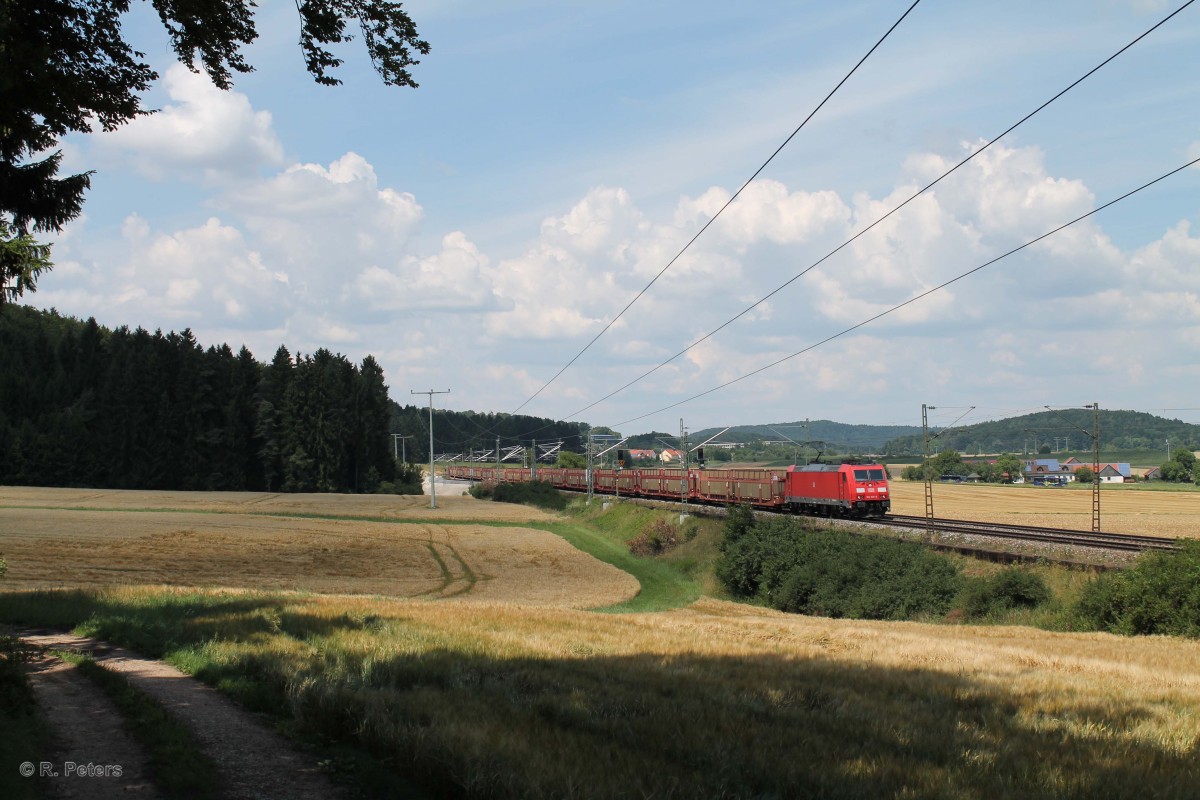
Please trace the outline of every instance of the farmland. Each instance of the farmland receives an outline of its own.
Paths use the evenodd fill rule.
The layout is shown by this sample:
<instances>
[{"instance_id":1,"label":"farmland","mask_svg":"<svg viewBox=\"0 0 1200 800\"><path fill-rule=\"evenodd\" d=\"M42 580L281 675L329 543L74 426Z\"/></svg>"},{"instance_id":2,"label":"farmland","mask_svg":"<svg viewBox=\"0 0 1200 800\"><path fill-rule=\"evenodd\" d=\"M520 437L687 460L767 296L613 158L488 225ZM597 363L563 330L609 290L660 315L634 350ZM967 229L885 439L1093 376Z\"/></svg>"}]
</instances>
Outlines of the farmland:
<instances>
[{"instance_id":1,"label":"farmland","mask_svg":"<svg viewBox=\"0 0 1200 800\"><path fill-rule=\"evenodd\" d=\"M520 506L489 505L448 497L434 510L422 498L336 495L193 494L178 492L78 492L63 489L13 490L0 493L4 556L12 566L4 588L85 587L121 583L297 590L314 592L505 601L586 608L617 603L638 593L634 578L583 553L551 533L518 526L521 521L547 520L547 514ZM487 510L515 528L481 524ZM314 518L320 508L331 518Z\"/></svg>"},{"instance_id":2,"label":"farmland","mask_svg":"<svg viewBox=\"0 0 1200 800\"><path fill-rule=\"evenodd\" d=\"M0 597L0 619L74 626L91 635L133 644L221 687L252 708L284 714L292 729L351 744L436 793L477 797L757 796L1060 797L1121 796L1188 797L1200 776L1200 655L1193 642L1167 637L1132 639L1096 633L1054 633L1019 627L847 621L789 615L712 598L656 613L600 614L586 609L620 602L638 590L631 578L536 527L555 517L537 510L442 496L436 511L420 498L168 493L1 489L0 553L10 564ZM1003 498L1080 497L1088 503L1086 492L1020 492ZM27 593L34 586L79 587L79 591ZM963 496L938 487L938 499Z\"/></svg>"},{"instance_id":3,"label":"farmland","mask_svg":"<svg viewBox=\"0 0 1200 800\"><path fill-rule=\"evenodd\" d=\"M1092 517L1092 493L1084 488L1049 488L1026 485L944 484L938 483L933 486L935 513L937 517L1090 530ZM1104 485L1101 489L1101 523L1105 531L1177 538L1200 537L1200 492L1149 491L1138 487ZM924 483L893 479L890 484L893 513L924 516Z\"/></svg>"}]
</instances>

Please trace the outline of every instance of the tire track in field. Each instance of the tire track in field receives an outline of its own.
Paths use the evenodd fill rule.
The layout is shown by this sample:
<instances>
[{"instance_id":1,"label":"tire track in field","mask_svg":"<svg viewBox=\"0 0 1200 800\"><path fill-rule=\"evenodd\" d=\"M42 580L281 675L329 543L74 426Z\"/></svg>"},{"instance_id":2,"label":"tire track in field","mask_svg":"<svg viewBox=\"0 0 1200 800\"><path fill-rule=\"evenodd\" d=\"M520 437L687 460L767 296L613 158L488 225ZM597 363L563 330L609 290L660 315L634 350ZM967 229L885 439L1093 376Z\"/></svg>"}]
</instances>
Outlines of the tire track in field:
<instances>
[{"instance_id":1,"label":"tire track in field","mask_svg":"<svg viewBox=\"0 0 1200 800\"><path fill-rule=\"evenodd\" d=\"M472 592L480 581L492 580L494 576L477 572L456 547L448 530L443 528L440 532L444 537L443 541L435 541L433 528L426 529L426 540L422 543L441 572L441 581L438 586L413 596L436 596L442 598L458 597Z\"/></svg>"}]
</instances>

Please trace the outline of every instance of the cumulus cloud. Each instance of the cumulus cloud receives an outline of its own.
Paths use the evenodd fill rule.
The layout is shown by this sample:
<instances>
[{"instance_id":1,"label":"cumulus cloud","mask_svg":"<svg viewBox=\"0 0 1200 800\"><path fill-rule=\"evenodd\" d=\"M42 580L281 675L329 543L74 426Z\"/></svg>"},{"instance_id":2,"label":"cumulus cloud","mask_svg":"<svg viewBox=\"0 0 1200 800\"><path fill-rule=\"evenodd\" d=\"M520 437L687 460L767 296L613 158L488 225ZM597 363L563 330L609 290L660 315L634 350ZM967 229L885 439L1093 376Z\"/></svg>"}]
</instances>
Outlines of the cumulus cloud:
<instances>
[{"instance_id":1,"label":"cumulus cloud","mask_svg":"<svg viewBox=\"0 0 1200 800\"><path fill-rule=\"evenodd\" d=\"M353 291L370 309L377 311L423 310L432 311L464 311L489 309L497 305L486 269L489 260L460 231L444 236L440 253L424 258L406 256L393 269L371 265L354 280Z\"/></svg>"},{"instance_id":2,"label":"cumulus cloud","mask_svg":"<svg viewBox=\"0 0 1200 800\"><path fill-rule=\"evenodd\" d=\"M56 287L45 283L38 302L109 312L114 322L212 331L213 342L239 334L263 358L283 341L298 352L322 346L378 355L393 384L436 382L504 406L488 387L517 403L534 391L656 276L731 194L716 186L660 212L645 211L623 187L597 186L546 219L516 249L495 251L462 230L422 232L426 212L413 194L383 182L368 158L351 151L326 164L283 164L269 119L237 94L218 92L190 74L171 71L168 82L173 105L104 146L137 154L152 169L225 177L210 186L207 213L187 224L167 225L145 213L125 216L118 241L83 249L80 219L56 243ZM1152 343L1156 326L1176 325L1179 345L1200 356L1200 239L1186 219L1165 230L1160 239L1126 253L1091 221L1057 235L1032 253L1004 262L731 388L748 402L786 403L788 398L945 391L953 387L1050 386L1094 357L1090 339L1099 330L1123 332L1106 346L1109 360L1088 366L1128 381L1148 381L1179 366ZM1082 180L1049 174L1039 149L998 145L765 303L608 405L645 411L646 397L681 399L746 374L881 313L1091 208L1096 199ZM793 187L772 179L754 183L543 399L589 403L700 338L891 209L962 156L958 152L913 154L890 192L844 196L823 187ZM1032 341L1014 331L1070 332Z\"/></svg>"},{"instance_id":3,"label":"cumulus cloud","mask_svg":"<svg viewBox=\"0 0 1200 800\"><path fill-rule=\"evenodd\" d=\"M127 160L135 168L151 178L181 177L187 179L201 177L206 180L224 180L256 173L261 166L279 166L283 161L283 147L273 129L270 112L254 110L245 95L235 91L223 91L214 86L206 75L193 73L177 63L166 72L164 83L171 102L153 114L138 118L112 132L99 134L95 140L98 146Z\"/></svg>"}]
</instances>

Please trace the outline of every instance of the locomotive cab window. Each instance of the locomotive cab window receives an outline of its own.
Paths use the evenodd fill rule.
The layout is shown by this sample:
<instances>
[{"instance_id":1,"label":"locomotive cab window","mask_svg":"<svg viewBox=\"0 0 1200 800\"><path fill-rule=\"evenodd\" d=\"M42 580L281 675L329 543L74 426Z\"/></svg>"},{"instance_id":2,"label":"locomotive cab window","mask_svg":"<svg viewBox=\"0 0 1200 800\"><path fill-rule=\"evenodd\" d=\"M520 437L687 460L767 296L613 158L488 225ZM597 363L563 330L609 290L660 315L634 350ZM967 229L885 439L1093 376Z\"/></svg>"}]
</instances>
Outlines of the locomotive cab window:
<instances>
[{"instance_id":1,"label":"locomotive cab window","mask_svg":"<svg viewBox=\"0 0 1200 800\"><path fill-rule=\"evenodd\" d=\"M883 468L874 468L870 469L854 469L856 481L882 481L886 480Z\"/></svg>"}]
</instances>

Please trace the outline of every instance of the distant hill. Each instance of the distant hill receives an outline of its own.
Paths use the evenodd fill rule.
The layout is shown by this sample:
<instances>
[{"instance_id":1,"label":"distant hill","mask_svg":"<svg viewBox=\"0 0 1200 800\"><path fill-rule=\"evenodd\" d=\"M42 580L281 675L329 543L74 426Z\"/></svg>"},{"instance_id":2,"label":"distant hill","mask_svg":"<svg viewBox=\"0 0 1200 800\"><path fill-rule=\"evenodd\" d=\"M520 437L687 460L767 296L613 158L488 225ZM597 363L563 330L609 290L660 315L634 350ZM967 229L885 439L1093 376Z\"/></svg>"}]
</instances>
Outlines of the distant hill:
<instances>
[{"instance_id":1,"label":"distant hill","mask_svg":"<svg viewBox=\"0 0 1200 800\"><path fill-rule=\"evenodd\" d=\"M1095 422L1092 411L1085 408L1043 412L959 427L939 432L931 447L931 451L953 450L964 453L1036 452L1041 444L1060 445L1065 450L1090 450L1092 446L1091 434ZM1200 426L1141 412L1103 409L1099 412L1100 450L1165 449L1168 438L1173 446L1200 450ZM924 452L923 433L919 430L888 440L881 450L885 456L920 455Z\"/></svg>"},{"instance_id":2,"label":"distant hill","mask_svg":"<svg viewBox=\"0 0 1200 800\"><path fill-rule=\"evenodd\" d=\"M725 442L783 441L788 438L798 443L821 443L831 449L843 453L880 453L887 442L905 437L915 436L921 439L921 428L917 426L886 426L838 423L828 420L812 420L806 422L791 422L736 426L723 433L718 440ZM710 428L689 434L689 438L696 443L702 442L718 432L721 428Z\"/></svg>"}]
</instances>

